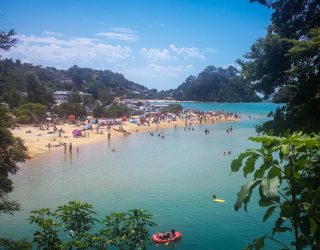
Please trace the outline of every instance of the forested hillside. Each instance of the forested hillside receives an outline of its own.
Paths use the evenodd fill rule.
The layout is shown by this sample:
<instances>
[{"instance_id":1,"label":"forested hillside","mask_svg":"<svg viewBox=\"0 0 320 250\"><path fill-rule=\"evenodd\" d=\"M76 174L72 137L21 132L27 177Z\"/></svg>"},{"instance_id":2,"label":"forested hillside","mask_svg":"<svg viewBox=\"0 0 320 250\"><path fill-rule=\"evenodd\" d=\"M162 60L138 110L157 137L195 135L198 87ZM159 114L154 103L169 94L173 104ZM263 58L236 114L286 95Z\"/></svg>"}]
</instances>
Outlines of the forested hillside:
<instances>
[{"instance_id":1,"label":"forested hillside","mask_svg":"<svg viewBox=\"0 0 320 250\"><path fill-rule=\"evenodd\" d=\"M13 61L10 59L0 60L0 96L2 96L3 101L8 101L9 99L18 100L19 98L17 93L26 92L30 95L32 91L32 88L40 88L49 95L43 99L50 101L50 93L51 93L57 90L71 90L75 88L79 91L81 91L92 94L94 99L98 99L104 95L108 94L114 97L141 98L154 98L157 91L149 90L143 86L128 80L123 75L107 70L96 70L89 68L81 68L74 66L66 70L61 70L51 67L44 67L20 62L20 60Z\"/></svg>"},{"instance_id":2,"label":"forested hillside","mask_svg":"<svg viewBox=\"0 0 320 250\"><path fill-rule=\"evenodd\" d=\"M189 76L177 89L169 91L174 98L178 100L203 101L224 102L255 102L260 100L256 94L251 88L250 84L245 81L238 73L239 73L235 67L231 66L225 69L219 67L209 66L201 72L197 77L193 76Z\"/></svg>"}]
</instances>

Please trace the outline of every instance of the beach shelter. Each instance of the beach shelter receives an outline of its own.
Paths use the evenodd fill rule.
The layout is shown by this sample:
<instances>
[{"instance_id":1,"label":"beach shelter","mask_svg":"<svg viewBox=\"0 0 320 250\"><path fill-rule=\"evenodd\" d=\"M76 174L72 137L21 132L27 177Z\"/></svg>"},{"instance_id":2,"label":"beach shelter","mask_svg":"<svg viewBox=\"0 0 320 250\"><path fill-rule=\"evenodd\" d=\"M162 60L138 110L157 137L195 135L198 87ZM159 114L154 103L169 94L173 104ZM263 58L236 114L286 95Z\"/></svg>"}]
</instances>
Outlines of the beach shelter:
<instances>
[{"instance_id":1,"label":"beach shelter","mask_svg":"<svg viewBox=\"0 0 320 250\"><path fill-rule=\"evenodd\" d=\"M93 119L92 122L92 124L98 124L98 120L97 119Z\"/></svg>"},{"instance_id":2,"label":"beach shelter","mask_svg":"<svg viewBox=\"0 0 320 250\"><path fill-rule=\"evenodd\" d=\"M76 129L72 131L73 136L80 136L81 135L81 131L77 129Z\"/></svg>"},{"instance_id":3,"label":"beach shelter","mask_svg":"<svg viewBox=\"0 0 320 250\"><path fill-rule=\"evenodd\" d=\"M75 115L69 115L68 117L68 121L71 122L75 121L76 118Z\"/></svg>"},{"instance_id":4,"label":"beach shelter","mask_svg":"<svg viewBox=\"0 0 320 250\"><path fill-rule=\"evenodd\" d=\"M137 120L135 119L130 119L130 123L137 123Z\"/></svg>"}]
</instances>

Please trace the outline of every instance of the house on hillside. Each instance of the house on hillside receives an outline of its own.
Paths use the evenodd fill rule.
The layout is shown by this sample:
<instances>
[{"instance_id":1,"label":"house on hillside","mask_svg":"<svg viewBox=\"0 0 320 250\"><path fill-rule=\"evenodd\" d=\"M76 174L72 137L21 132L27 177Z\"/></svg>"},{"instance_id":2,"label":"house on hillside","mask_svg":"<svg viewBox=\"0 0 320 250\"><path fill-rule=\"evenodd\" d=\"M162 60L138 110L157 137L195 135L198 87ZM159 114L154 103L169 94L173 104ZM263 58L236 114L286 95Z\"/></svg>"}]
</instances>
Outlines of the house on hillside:
<instances>
[{"instance_id":1,"label":"house on hillside","mask_svg":"<svg viewBox=\"0 0 320 250\"><path fill-rule=\"evenodd\" d=\"M59 104L64 103L62 102L67 102L69 98L69 96L71 93L71 91L56 91L53 93L53 97L56 103ZM91 97L92 95L92 94L81 92L83 91L79 91L79 94L82 99L85 97Z\"/></svg>"},{"instance_id":2,"label":"house on hillside","mask_svg":"<svg viewBox=\"0 0 320 250\"><path fill-rule=\"evenodd\" d=\"M69 77L63 76L59 76L54 79L55 81L60 83L63 84L70 84L70 85L74 83L72 79Z\"/></svg>"}]
</instances>

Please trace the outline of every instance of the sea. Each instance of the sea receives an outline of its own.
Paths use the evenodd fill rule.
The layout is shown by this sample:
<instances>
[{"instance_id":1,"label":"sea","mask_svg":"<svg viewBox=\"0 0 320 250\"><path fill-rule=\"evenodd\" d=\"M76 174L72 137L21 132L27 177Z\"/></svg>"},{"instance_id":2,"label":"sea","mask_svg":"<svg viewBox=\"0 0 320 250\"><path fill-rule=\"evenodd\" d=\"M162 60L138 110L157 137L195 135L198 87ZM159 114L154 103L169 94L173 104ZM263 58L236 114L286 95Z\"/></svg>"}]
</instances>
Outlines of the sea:
<instances>
[{"instance_id":1,"label":"sea","mask_svg":"<svg viewBox=\"0 0 320 250\"><path fill-rule=\"evenodd\" d=\"M205 250L242 249L255 238L271 233L274 217L263 224L262 219L265 209L258 206L255 193L246 212L242 209L236 212L233 206L241 186L250 180L252 176L244 177L242 172L230 174L230 164L241 152L248 148L257 148L258 144L248 141L248 137L257 136L255 127L268 119L268 113L275 110L280 104L264 103L214 103L182 102L183 108L188 109L234 112L241 116L241 121L218 123L211 125L193 126L194 130L182 127L163 130L164 138L146 133L138 133L122 138L117 138L97 144L79 147L79 153L65 154L59 150L46 153L21 165L17 174L12 177L15 189L10 195L11 199L18 200L22 205L22 211L13 215L1 214L0 219L0 236L15 239L31 239L36 227L26 222L31 210L46 207L54 209L72 200L84 201L93 205L99 219L112 212L119 211L124 212L134 208L140 208L152 213L157 226L150 229L150 233L165 232L171 229L182 232L182 240L165 246L149 243L147 249ZM268 240L265 244L265 249L278 249L281 247ZM223 203L213 203L212 194L226 201ZM280 240L289 241L290 236L281 236ZM225 131L232 126L232 133ZM205 129L209 129L209 134L205 134Z\"/></svg>"}]
</instances>

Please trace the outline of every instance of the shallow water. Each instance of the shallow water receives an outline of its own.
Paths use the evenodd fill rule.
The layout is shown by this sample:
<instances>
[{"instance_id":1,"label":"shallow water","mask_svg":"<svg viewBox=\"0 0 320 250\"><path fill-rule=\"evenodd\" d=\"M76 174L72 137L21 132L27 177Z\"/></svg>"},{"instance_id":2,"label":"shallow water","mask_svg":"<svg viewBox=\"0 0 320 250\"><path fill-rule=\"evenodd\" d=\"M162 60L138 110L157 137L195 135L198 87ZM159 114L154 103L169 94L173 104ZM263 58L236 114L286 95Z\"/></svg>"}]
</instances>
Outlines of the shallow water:
<instances>
[{"instance_id":1,"label":"shallow water","mask_svg":"<svg viewBox=\"0 0 320 250\"><path fill-rule=\"evenodd\" d=\"M54 208L75 199L92 203L100 217L114 211L126 211L133 208L145 209L152 213L158 226L150 232L165 231L173 228L183 233L183 240L165 247L172 249L242 249L251 239L270 232L272 222L262 223L263 209L258 208L253 198L248 213L242 211L234 212L233 205L241 185L248 181L239 173L230 175L230 163L240 152L255 145L247 140L248 137L256 135L254 126L266 118L266 114L278 106L273 104L223 104L183 103L184 107L205 110L222 110L240 113L243 121L194 127L194 131L182 128L164 130L165 139L162 139L156 135L152 137L147 133L137 134L103 143L81 147L78 154L74 152L72 156L61 151L50 152L26 163L14 178L15 189L10 198L19 200L23 205L24 210L14 216L5 215L0 217L0 233L1 237L22 238L31 238L33 229L26 221L30 211L42 207ZM213 194L227 201L221 204L212 203L211 198ZM226 128L233 126L233 132L227 135ZM157 249L163 246L150 245L147 249ZM230 150L232 154L223 156L223 152ZM268 243L266 249L273 249L274 245ZM209 135L204 134L205 127L209 129ZM257 119L248 119L249 114Z\"/></svg>"}]
</instances>

